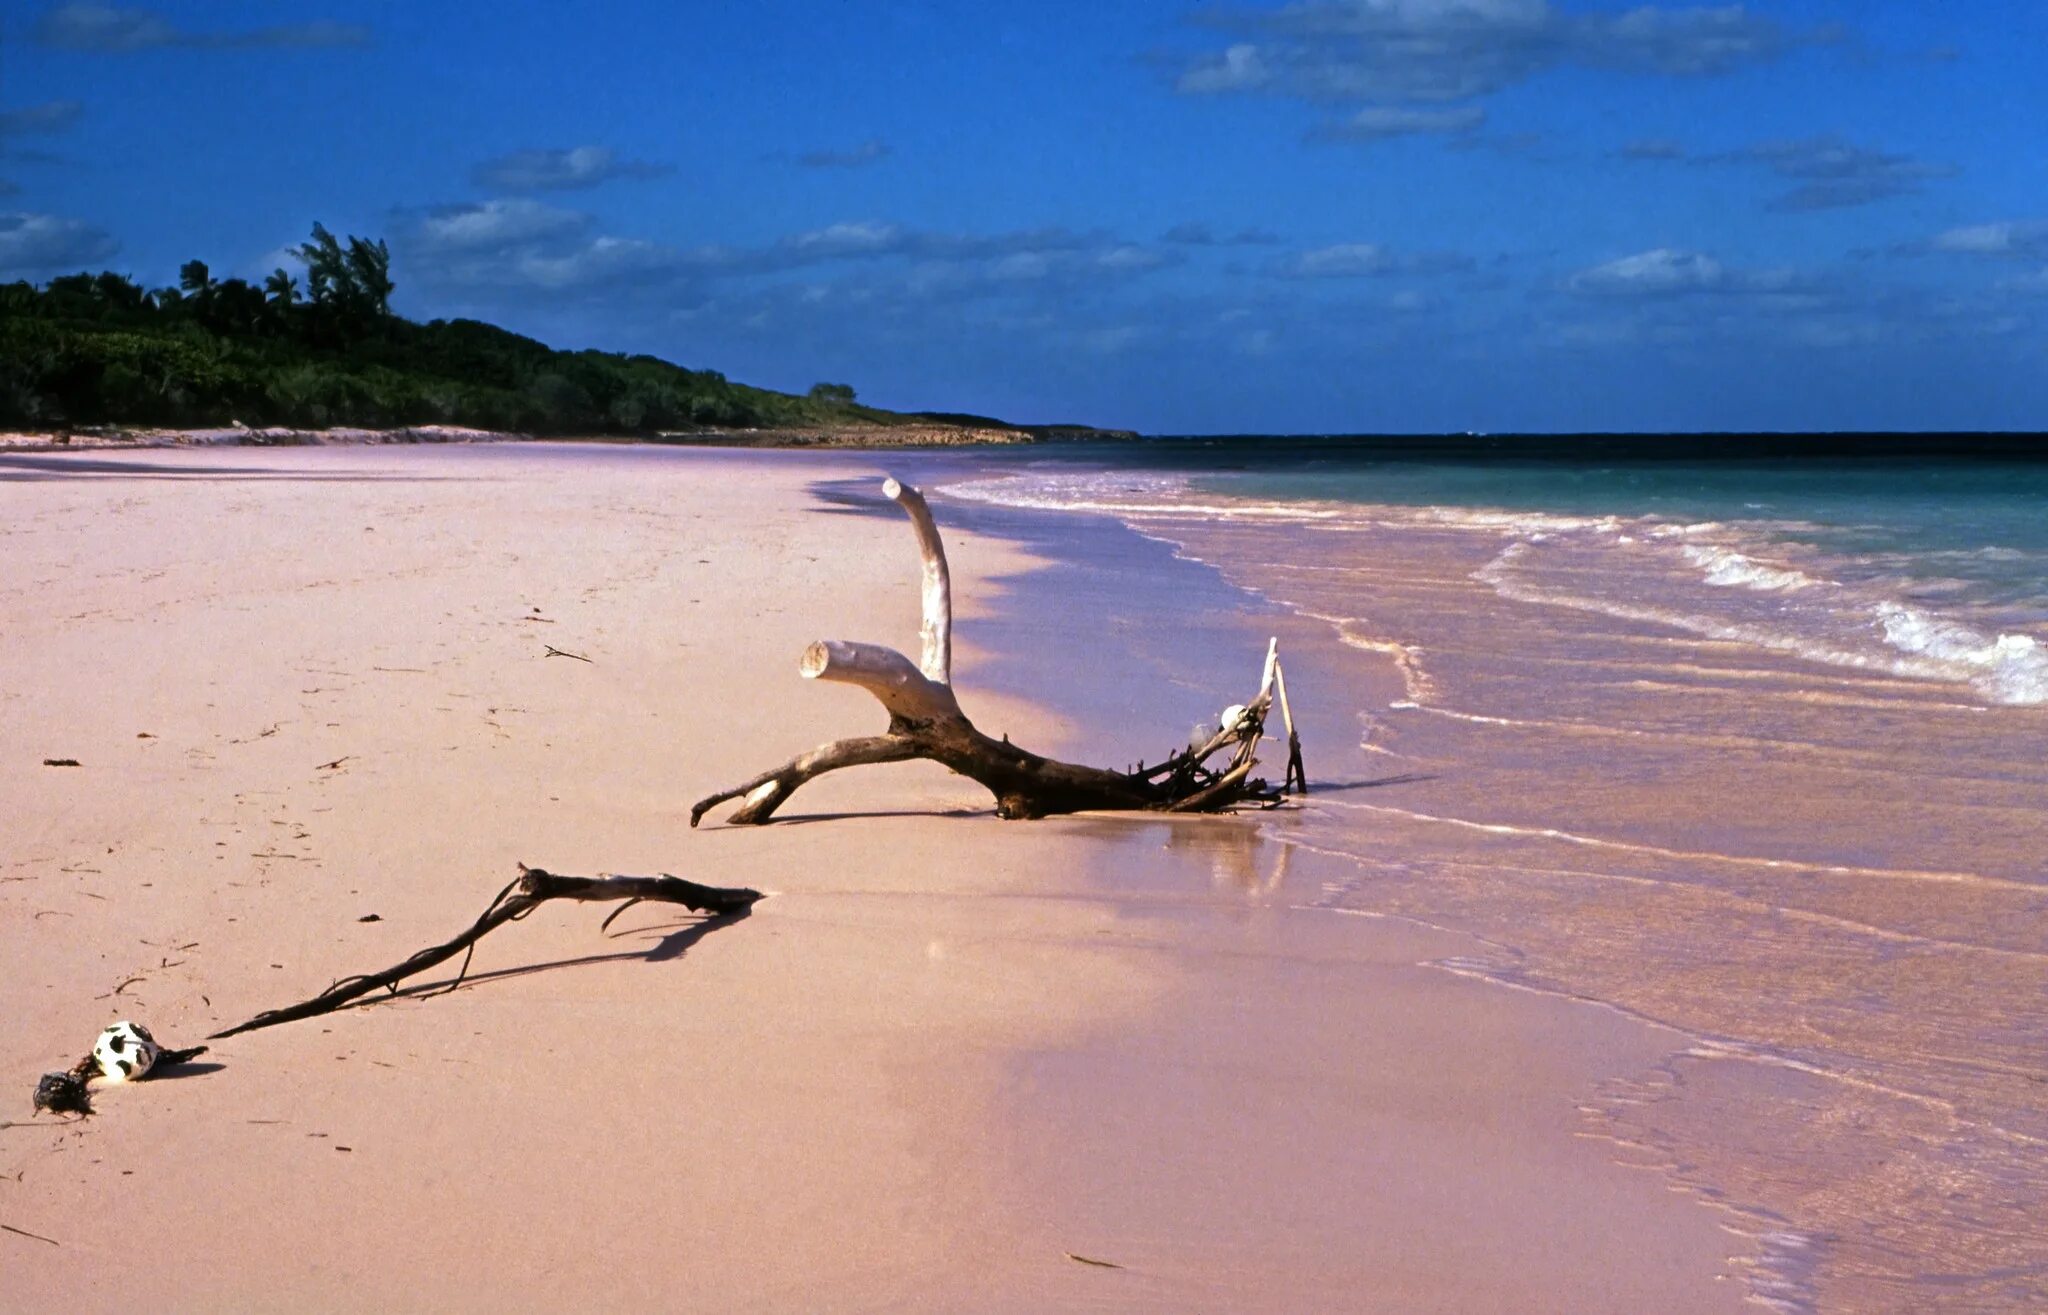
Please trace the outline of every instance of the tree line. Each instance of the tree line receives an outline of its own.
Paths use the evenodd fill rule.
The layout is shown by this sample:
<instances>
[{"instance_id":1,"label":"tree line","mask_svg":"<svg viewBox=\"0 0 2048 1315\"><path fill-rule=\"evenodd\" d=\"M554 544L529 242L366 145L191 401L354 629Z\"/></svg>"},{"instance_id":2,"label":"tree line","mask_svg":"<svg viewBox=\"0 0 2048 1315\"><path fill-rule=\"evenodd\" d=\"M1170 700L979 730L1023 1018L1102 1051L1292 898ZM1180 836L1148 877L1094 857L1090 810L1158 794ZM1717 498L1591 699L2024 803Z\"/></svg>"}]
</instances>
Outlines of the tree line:
<instances>
[{"instance_id":1,"label":"tree line","mask_svg":"<svg viewBox=\"0 0 2048 1315\"><path fill-rule=\"evenodd\" d=\"M309 240L292 251L304 265L304 282L281 266L258 285L240 278L217 279L201 259L184 263L175 286L149 289L125 274L80 272L36 285L23 281L0 286L0 425L35 427L106 425L396 426L438 423L539 434L635 434L709 427L788 427L904 419L854 404L852 387L824 384L803 398L733 383L717 371L687 369L651 356L556 349L470 318L413 322L391 311L392 281L387 243L354 236L342 240L316 222Z\"/></svg>"}]
</instances>

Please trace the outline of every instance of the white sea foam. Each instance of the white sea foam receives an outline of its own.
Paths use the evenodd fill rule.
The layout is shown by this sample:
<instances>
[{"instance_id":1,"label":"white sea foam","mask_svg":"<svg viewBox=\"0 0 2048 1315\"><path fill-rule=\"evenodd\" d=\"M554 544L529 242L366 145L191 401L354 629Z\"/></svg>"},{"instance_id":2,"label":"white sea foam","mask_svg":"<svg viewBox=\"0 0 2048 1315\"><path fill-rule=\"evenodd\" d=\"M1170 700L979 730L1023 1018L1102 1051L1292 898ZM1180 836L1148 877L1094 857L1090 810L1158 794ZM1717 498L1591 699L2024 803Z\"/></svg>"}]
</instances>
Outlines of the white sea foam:
<instances>
[{"instance_id":1,"label":"white sea foam","mask_svg":"<svg viewBox=\"0 0 2048 1315\"><path fill-rule=\"evenodd\" d=\"M1953 669L2000 703L2020 705L2048 703L2048 650L2030 635L2001 633L1994 637L1965 624L1931 615L1923 610L1893 602L1881 602L1871 608L1887 643L1901 652L1928 659Z\"/></svg>"},{"instance_id":2,"label":"white sea foam","mask_svg":"<svg viewBox=\"0 0 2048 1315\"><path fill-rule=\"evenodd\" d=\"M1723 587L1739 587L1768 592L1779 592L1803 589L1816 583L1813 578L1795 569L1770 566L1732 548L1698 544L1685 544L1681 551L1686 560L1703 570L1707 584Z\"/></svg>"},{"instance_id":3,"label":"white sea foam","mask_svg":"<svg viewBox=\"0 0 2048 1315\"><path fill-rule=\"evenodd\" d=\"M1552 540L1519 535L1474 576L1508 598L1670 626L1709 638L1759 647L1830 665L1964 685L1992 704L2048 704L2048 649L2028 634L1991 630L1896 597L1904 582L1866 581L1850 584L1760 557L1744 536L1760 537L1741 527L1704 524L1666 527L1636 545L1596 531ZM1656 555L1676 547L1668 568L1659 566Z\"/></svg>"}]
</instances>

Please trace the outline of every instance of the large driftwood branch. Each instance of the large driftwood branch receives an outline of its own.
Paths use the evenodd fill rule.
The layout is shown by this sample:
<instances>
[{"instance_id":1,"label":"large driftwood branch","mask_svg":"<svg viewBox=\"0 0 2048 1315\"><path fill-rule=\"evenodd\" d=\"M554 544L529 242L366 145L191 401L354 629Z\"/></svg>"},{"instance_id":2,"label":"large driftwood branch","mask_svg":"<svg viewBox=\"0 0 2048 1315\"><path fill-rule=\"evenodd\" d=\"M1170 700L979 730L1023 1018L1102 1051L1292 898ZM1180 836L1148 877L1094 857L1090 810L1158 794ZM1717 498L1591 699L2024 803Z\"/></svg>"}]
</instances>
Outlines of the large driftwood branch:
<instances>
[{"instance_id":1,"label":"large driftwood branch","mask_svg":"<svg viewBox=\"0 0 2048 1315\"><path fill-rule=\"evenodd\" d=\"M268 1011L207 1037L212 1040L332 1012L379 988L394 991L401 981L473 949L478 939L506 923L523 918L544 902L560 899L596 902L625 901L604 923L635 902L652 901L681 904L695 911L721 916L743 912L762 897L755 890L711 887L667 875L655 877L603 876L593 878L561 875L522 866L520 877L503 889L471 927L448 942L424 949L386 971L343 979L310 1000Z\"/></svg>"},{"instance_id":2,"label":"large driftwood branch","mask_svg":"<svg viewBox=\"0 0 2048 1315\"><path fill-rule=\"evenodd\" d=\"M799 660L802 677L854 684L873 695L891 718L886 733L827 743L759 776L701 799L690 809L693 828L711 808L737 797L743 801L727 820L737 824L764 824L800 785L824 773L854 766L919 759L933 760L987 787L995 797L997 812L1005 818L1027 818L1092 809L1183 811L1215 811L1246 803L1272 805L1287 790L1251 776L1266 718L1278 690L1290 738L1289 784L1307 791L1275 642L1269 646L1259 691L1250 702L1226 709L1212 733L1197 732L1186 747L1169 753L1157 764L1122 772L1047 759L980 732L961 710L950 683L951 625L950 579L943 544L929 508L919 491L892 478L884 481L883 492L906 512L915 533L922 565L920 664L882 645L836 641L813 643Z\"/></svg>"}]
</instances>

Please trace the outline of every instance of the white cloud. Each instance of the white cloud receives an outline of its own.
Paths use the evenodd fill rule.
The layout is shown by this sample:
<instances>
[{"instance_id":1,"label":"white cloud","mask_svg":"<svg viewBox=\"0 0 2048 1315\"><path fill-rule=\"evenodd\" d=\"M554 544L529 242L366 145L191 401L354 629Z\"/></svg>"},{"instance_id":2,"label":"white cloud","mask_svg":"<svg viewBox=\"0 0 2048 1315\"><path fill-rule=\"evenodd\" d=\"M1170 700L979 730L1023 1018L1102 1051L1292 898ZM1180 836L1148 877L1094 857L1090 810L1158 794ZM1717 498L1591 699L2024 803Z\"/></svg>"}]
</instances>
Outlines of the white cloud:
<instances>
[{"instance_id":1,"label":"white cloud","mask_svg":"<svg viewBox=\"0 0 2048 1315\"><path fill-rule=\"evenodd\" d=\"M2008 257L2028 256L2048 250L2048 220L1997 222L1949 229L1930 239L1926 248L1937 252Z\"/></svg>"},{"instance_id":2,"label":"white cloud","mask_svg":"<svg viewBox=\"0 0 2048 1315\"><path fill-rule=\"evenodd\" d=\"M817 260L906 253L919 244L919 236L899 224L868 221L835 223L824 228L799 233L782 239L777 245L786 253Z\"/></svg>"},{"instance_id":3,"label":"white cloud","mask_svg":"<svg viewBox=\"0 0 2048 1315\"><path fill-rule=\"evenodd\" d=\"M637 239L601 236L561 254L527 253L520 257L515 268L523 280L538 288L557 290L588 290L613 287L639 280L672 276L687 269L692 263L685 254L660 244Z\"/></svg>"},{"instance_id":4,"label":"white cloud","mask_svg":"<svg viewBox=\"0 0 2048 1315\"><path fill-rule=\"evenodd\" d=\"M523 199L498 199L479 203L435 207L413 217L408 228L398 236L401 243L422 254L434 255L499 251L579 234L591 227L591 216Z\"/></svg>"},{"instance_id":5,"label":"white cloud","mask_svg":"<svg viewBox=\"0 0 2048 1315\"><path fill-rule=\"evenodd\" d=\"M1199 62L1182 73L1177 83L1178 90L1188 94L1211 94L1265 89L1274 79L1273 70L1268 67L1257 46L1249 43L1238 43L1228 47L1219 55Z\"/></svg>"},{"instance_id":6,"label":"white cloud","mask_svg":"<svg viewBox=\"0 0 2048 1315\"><path fill-rule=\"evenodd\" d=\"M15 212L0 215L0 274L24 276L71 272L112 257L119 245L107 232L80 220L44 214Z\"/></svg>"},{"instance_id":7,"label":"white cloud","mask_svg":"<svg viewBox=\"0 0 2048 1315\"><path fill-rule=\"evenodd\" d=\"M1659 248L1610 261L1575 273L1565 282L1569 291L1591 295L1660 296L1721 290L1729 285L1729 271L1717 261L1702 254Z\"/></svg>"}]
</instances>

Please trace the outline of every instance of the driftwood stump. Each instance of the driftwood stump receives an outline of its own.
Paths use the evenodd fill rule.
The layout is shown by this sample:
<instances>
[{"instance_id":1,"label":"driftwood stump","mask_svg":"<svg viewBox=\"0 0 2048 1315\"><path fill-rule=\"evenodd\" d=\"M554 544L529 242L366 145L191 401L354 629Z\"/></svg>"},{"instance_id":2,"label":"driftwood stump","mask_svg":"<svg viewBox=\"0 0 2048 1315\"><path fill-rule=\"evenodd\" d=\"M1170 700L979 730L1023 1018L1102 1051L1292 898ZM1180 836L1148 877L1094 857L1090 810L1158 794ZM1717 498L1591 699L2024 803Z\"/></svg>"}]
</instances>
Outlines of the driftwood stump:
<instances>
[{"instance_id":1,"label":"driftwood stump","mask_svg":"<svg viewBox=\"0 0 2048 1315\"><path fill-rule=\"evenodd\" d=\"M882 489L911 520L922 560L922 661L916 664L895 649L868 643L821 641L807 648L798 664L802 677L851 683L869 691L890 715L885 733L829 742L769 771L698 801L690 810L693 828L710 808L733 798L743 800L727 820L736 824L764 824L802 784L827 772L860 765L928 758L979 783L994 795L999 816L1016 819L1087 810L1215 811L1246 803L1271 806L1287 791L1250 775L1277 684L1288 723L1290 750L1288 781L1307 788L1274 641L1269 647L1259 690L1249 702L1226 709L1213 733L1195 738L1154 766L1118 771L1048 759L978 731L957 703L950 681L951 627L950 579L943 545L927 502L915 488L887 478ZM1208 761L1228 749L1229 758L1213 768Z\"/></svg>"}]
</instances>

